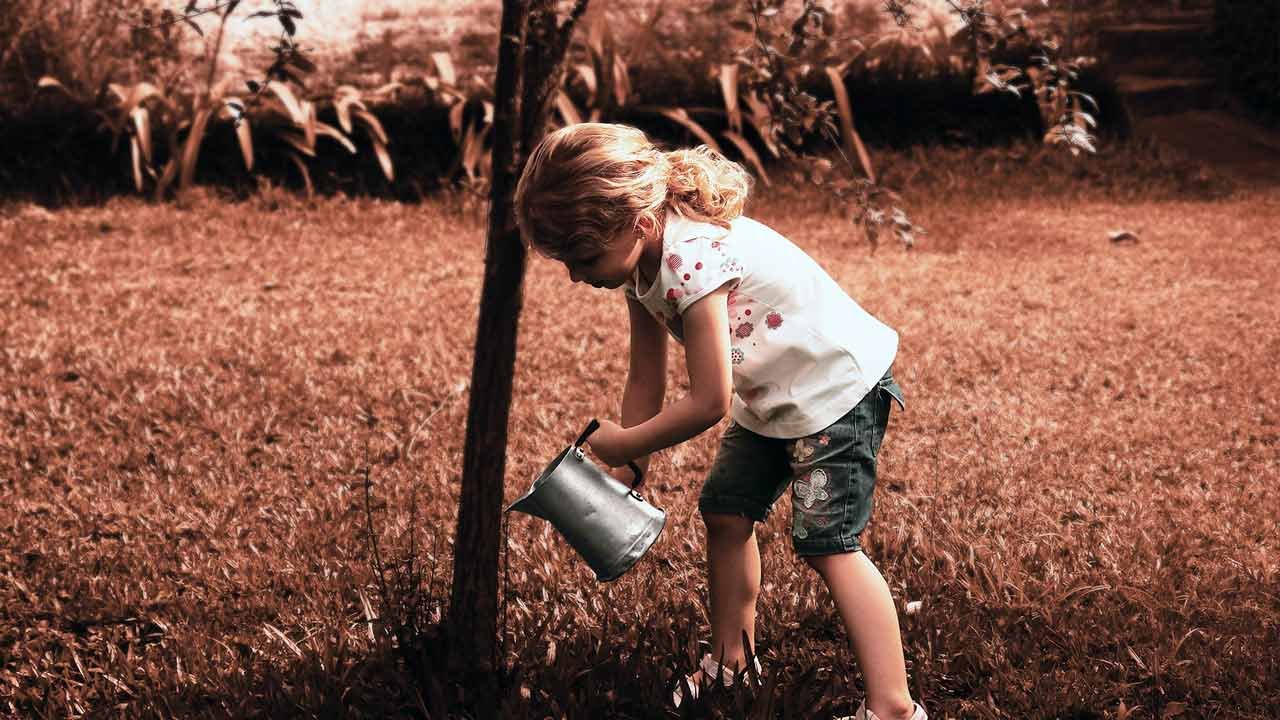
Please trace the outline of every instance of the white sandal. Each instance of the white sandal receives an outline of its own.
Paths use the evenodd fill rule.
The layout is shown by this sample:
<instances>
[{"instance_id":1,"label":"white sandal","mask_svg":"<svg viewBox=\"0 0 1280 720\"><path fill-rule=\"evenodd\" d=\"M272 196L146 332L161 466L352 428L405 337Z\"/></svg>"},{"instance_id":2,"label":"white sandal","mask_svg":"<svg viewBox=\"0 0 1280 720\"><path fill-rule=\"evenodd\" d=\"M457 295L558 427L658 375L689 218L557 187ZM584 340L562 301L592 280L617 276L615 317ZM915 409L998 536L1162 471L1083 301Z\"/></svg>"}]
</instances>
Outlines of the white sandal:
<instances>
[{"instance_id":1,"label":"white sandal","mask_svg":"<svg viewBox=\"0 0 1280 720\"><path fill-rule=\"evenodd\" d=\"M701 660L700 667L706 678L713 682L720 678L724 687L731 687L734 682L734 672L731 668L723 666L713 658L711 654L707 652ZM678 708L682 703L684 693L687 687L689 697L695 699L699 696L700 688L692 673L684 677L677 685L672 696L674 704ZM753 658L757 676L761 676L763 671L758 658Z\"/></svg>"},{"instance_id":2,"label":"white sandal","mask_svg":"<svg viewBox=\"0 0 1280 720\"><path fill-rule=\"evenodd\" d=\"M832 719L834 720L880 720L876 714L866 708L865 698L860 704L854 715L850 716L843 716ZM917 703L913 703L914 707L914 712L909 720L927 720L928 716L922 706Z\"/></svg>"}]
</instances>

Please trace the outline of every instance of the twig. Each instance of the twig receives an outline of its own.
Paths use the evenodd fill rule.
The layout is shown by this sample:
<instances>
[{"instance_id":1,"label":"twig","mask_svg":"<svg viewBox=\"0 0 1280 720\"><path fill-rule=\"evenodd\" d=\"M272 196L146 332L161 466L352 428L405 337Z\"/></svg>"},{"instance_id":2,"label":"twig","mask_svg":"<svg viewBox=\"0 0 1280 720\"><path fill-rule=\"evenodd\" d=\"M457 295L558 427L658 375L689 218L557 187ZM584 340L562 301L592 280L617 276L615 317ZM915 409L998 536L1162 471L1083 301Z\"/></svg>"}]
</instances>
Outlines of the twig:
<instances>
[{"instance_id":1,"label":"twig","mask_svg":"<svg viewBox=\"0 0 1280 720\"><path fill-rule=\"evenodd\" d=\"M171 25L175 25L179 23L190 22L192 18L198 17L210 13L215 13L224 7L228 6L233 7L239 4L242 0L227 0L224 2L218 2L206 9L191 8L180 15L175 14L172 20L162 20L153 24L147 24L131 25L131 29L155 29Z\"/></svg>"},{"instance_id":2,"label":"twig","mask_svg":"<svg viewBox=\"0 0 1280 720\"><path fill-rule=\"evenodd\" d=\"M384 613L391 611L390 597L384 575L385 570L381 558L372 516L371 499L371 475L369 459L369 445L367 436L365 440L364 489L364 500L366 519L366 527L372 550L375 570L377 574L380 594L382 598Z\"/></svg>"}]
</instances>

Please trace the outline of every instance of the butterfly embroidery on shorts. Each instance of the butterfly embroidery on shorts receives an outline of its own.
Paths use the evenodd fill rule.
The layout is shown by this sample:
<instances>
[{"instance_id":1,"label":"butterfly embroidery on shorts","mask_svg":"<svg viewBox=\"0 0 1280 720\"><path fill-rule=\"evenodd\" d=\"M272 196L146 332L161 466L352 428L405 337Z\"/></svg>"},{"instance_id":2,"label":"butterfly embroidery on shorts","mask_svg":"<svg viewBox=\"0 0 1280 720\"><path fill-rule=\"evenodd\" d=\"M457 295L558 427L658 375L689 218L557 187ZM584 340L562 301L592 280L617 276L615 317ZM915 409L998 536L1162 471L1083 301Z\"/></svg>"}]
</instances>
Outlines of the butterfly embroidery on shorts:
<instances>
[{"instance_id":1,"label":"butterfly embroidery on shorts","mask_svg":"<svg viewBox=\"0 0 1280 720\"><path fill-rule=\"evenodd\" d=\"M796 463L802 463L812 456L815 450L813 446L808 444L805 439L800 439L793 445L792 456Z\"/></svg>"},{"instance_id":2,"label":"butterfly embroidery on shorts","mask_svg":"<svg viewBox=\"0 0 1280 720\"><path fill-rule=\"evenodd\" d=\"M814 469L807 477L795 481L795 493L806 509L811 509L816 501L824 501L831 498L826 489L828 484L828 476L824 469Z\"/></svg>"}]
</instances>

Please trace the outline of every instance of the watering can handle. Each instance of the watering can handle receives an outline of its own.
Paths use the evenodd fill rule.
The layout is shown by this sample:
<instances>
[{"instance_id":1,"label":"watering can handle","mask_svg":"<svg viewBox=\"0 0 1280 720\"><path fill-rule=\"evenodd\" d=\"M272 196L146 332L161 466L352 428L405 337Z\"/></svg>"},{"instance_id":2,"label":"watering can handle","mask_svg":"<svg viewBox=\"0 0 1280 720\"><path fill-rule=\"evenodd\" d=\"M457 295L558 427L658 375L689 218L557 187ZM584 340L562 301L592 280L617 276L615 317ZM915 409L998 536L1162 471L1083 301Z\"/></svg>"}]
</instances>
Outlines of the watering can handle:
<instances>
[{"instance_id":1,"label":"watering can handle","mask_svg":"<svg viewBox=\"0 0 1280 720\"><path fill-rule=\"evenodd\" d=\"M594 431L598 429L600 425L598 420L593 418L582 433L574 443L574 447L580 447ZM631 488L634 492L643 482L643 470L633 461L628 461L627 464L632 470L635 476Z\"/></svg>"}]
</instances>

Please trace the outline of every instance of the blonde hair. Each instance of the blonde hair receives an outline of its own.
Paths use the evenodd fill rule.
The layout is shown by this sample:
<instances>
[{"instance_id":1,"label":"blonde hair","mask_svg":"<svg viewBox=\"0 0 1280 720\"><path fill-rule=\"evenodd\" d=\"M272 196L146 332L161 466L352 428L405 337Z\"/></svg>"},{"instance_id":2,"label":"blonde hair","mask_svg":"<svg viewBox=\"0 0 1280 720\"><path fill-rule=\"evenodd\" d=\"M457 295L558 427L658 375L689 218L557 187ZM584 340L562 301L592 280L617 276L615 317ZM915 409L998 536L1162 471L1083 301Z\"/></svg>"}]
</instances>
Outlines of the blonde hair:
<instances>
[{"instance_id":1,"label":"blonde hair","mask_svg":"<svg viewBox=\"0 0 1280 720\"><path fill-rule=\"evenodd\" d=\"M547 135L531 153L515 191L516 217L524 243L542 255L562 261L593 251L600 251L625 231L639 229L643 223L661 233L667 208L682 216L726 227L741 214L751 187L751 176L739 165L707 146L664 152L653 144L643 132L626 124L582 123L564 127Z\"/></svg>"}]
</instances>

